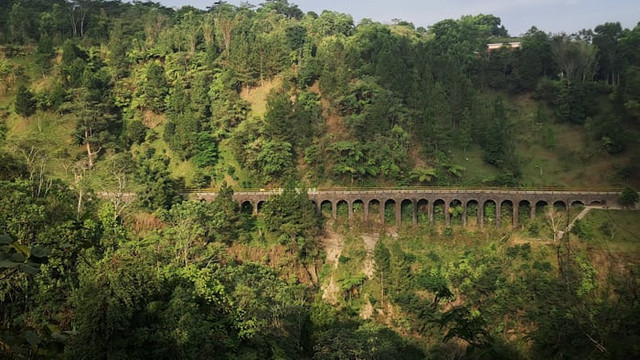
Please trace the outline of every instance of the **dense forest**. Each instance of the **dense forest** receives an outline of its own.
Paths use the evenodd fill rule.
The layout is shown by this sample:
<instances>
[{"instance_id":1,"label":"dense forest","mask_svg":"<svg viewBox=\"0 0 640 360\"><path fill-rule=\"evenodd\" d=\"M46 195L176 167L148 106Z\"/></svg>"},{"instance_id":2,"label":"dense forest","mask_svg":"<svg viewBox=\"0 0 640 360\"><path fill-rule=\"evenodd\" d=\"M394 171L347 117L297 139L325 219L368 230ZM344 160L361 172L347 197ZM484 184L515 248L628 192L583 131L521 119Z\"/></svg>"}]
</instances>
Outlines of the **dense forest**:
<instances>
[{"instance_id":1,"label":"dense forest","mask_svg":"<svg viewBox=\"0 0 640 360\"><path fill-rule=\"evenodd\" d=\"M423 221L416 228L349 220L342 208L335 220L318 212L300 188L443 186L504 187L626 187L623 201L632 207L639 199L632 186L640 186L640 24L630 30L611 22L570 34L550 34L534 27L518 37L511 36L496 16L479 14L444 20L423 29L401 19L386 25L336 12L307 13L285 0L270 0L260 5L215 3L205 11L188 6L173 10L154 2L87 0L5 0L0 3L0 357L128 359L162 358L296 359L495 358L634 358L640 355L639 221L633 211L594 211L574 225L570 234L555 242L553 206L535 219L525 219L519 228L444 226ZM231 199L235 188L282 188L254 216ZM184 189L209 188L219 191L214 202L184 201ZM570 222L582 209L558 210L562 222Z\"/></svg>"}]
</instances>

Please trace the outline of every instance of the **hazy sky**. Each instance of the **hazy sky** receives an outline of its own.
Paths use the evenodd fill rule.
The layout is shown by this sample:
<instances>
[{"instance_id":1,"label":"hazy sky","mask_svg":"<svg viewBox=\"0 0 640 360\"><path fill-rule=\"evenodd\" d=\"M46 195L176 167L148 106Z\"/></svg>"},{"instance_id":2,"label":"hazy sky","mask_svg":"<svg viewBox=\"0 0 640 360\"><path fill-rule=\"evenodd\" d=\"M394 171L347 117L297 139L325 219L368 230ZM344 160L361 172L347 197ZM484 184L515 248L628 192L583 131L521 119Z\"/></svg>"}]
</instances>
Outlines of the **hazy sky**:
<instances>
[{"instance_id":1,"label":"hazy sky","mask_svg":"<svg viewBox=\"0 0 640 360\"><path fill-rule=\"evenodd\" d=\"M462 15L491 14L500 17L510 34L516 36L525 32L533 25L546 32L576 32L584 28L592 28L605 22L621 22L623 27L632 28L640 21L640 0L423 0L371 0L367 1L357 0L290 0L289 3L298 5L303 12L312 11L319 13L326 9L351 14L356 23L363 18L369 18L377 22L387 23L394 19L400 19L412 22L416 27L421 26L427 27L434 23L447 18L459 19ZM202 9L212 5L215 0L154 0L170 7L180 7L184 5L191 5ZM250 4L259 5L264 0L248 0ZM246 1L231 0L227 2L236 5Z\"/></svg>"}]
</instances>

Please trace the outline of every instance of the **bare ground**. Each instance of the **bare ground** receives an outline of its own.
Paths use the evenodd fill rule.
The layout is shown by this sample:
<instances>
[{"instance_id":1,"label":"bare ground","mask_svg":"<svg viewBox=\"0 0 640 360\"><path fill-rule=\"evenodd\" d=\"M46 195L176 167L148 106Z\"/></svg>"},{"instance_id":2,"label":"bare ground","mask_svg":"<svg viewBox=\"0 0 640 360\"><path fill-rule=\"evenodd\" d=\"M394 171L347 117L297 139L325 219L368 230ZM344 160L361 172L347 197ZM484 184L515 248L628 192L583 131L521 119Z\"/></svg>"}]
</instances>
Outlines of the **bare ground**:
<instances>
[{"instance_id":1,"label":"bare ground","mask_svg":"<svg viewBox=\"0 0 640 360\"><path fill-rule=\"evenodd\" d=\"M332 231L328 230L325 237L321 240L320 245L324 250L326 254L326 262L331 265L333 270L336 270L338 266L338 260L342 252L344 245L344 238L343 236ZM326 281L320 286L323 293L322 297L325 302L334 305L338 303L340 293L340 289L335 278L333 272L327 283Z\"/></svg>"}]
</instances>

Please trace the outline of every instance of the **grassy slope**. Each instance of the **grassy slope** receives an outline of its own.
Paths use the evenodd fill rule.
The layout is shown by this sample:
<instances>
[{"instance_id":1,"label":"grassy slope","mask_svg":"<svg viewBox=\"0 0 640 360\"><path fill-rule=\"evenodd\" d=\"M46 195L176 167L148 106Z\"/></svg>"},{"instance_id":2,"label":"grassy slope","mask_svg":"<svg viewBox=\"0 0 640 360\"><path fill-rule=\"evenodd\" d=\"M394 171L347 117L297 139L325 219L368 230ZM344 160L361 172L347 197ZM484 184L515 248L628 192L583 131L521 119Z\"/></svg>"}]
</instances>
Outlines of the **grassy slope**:
<instances>
[{"instance_id":1,"label":"grassy slope","mask_svg":"<svg viewBox=\"0 0 640 360\"><path fill-rule=\"evenodd\" d=\"M598 142L590 140L584 127L575 125L554 122L551 110L544 108L547 118L546 122L537 122L535 118L539 103L527 96L507 97L510 118L512 122L512 133L516 143L515 153L521 162L522 178L525 185L542 186L603 187L623 184L614 177L617 170L631 163L631 159L638 154L638 148L636 144L629 144L629 150L613 157L600 147ZM629 128L630 133L636 133L635 129ZM547 140L551 133L551 141Z\"/></svg>"},{"instance_id":2,"label":"grassy slope","mask_svg":"<svg viewBox=\"0 0 640 360\"><path fill-rule=\"evenodd\" d=\"M640 211L618 211L592 210L583 220L591 236L586 239L580 239L592 247L599 247L614 252L640 255Z\"/></svg>"},{"instance_id":3,"label":"grassy slope","mask_svg":"<svg viewBox=\"0 0 640 360\"><path fill-rule=\"evenodd\" d=\"M633 163L632 159L640 156L637 144L632 142L626 152L613 157L602 150L597 142L589 141L582 126L554 123L551 111L546 109L548 121L537 124L535 116L539 104L528 96L503 96L512 125L511 131L516 143L516 156L520 159L523 184L535 186L587 186L591 187L623 185L622 181L616 179L615 175L618 170ZM75 125L71 117L64 118L52 113L38 113L26 121L12 112L15 95L15 88L4 94L0 94L0 109L8 112L9 138L19 138L38 133L41 137L52 140L51 151L67 151L73 156L80 156L81 149L74 144L73 133ZM464 166L464 183L480 183L499 174L496 168L483 162L479 148L474 147L466 151L452 150L453 163ZM217 169L218 179L223 179L236 187L253 186L252 178L248 171L242 170L224 140L220 145L220 161ZM175 178L184 178L187 185L192 186L196 170L192 163L174 159L162 137L164 122L162 115L157 119L144 119L151 121L158 136L151 145L161 152L165 151L172 159L169 169ZM241 96L251 105L251 116L263 116L266 110L266 97L270 90L279 85L281 80L277 78L256 87L242 90ZM23 66L32 83L32 90L39 91L48 87L55 80L53 76L43 77L40 71L27 57L17 57L9 60ZM336 119L329 117L328 133L345 133L336 129ZM640 176L630 176L630 185L640 186ZM63 175L58 163L51 167L54 174ZM638 130L630 127L629 132L631 138L637 138ZM481 95L488 99L501 94L486 92ZM374 180L371 185L393 185ZM553 141L549 142L546 134L552 134ZM234 168L232 177L228 170L230 166ZM422 163L425 159L415 159L416 163ZM320 185L330 186L331 182ZM420 152L411 155L416 157Z\"/></svg>"}]
</instances>

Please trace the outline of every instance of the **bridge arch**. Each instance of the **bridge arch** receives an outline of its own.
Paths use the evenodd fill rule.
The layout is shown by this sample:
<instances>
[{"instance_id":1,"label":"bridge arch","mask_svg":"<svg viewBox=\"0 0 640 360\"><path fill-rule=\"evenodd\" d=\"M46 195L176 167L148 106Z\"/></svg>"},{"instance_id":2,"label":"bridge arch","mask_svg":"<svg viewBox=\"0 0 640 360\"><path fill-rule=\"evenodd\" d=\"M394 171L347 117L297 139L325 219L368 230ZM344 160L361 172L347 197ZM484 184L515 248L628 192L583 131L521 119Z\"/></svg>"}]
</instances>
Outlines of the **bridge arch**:
<instances>
[{"instance_id":1,"label":"bridge arch","mask_svg":"<svg viewBox=\"0 0 640 360\"><path fill-rule=\"evenodd\" d=\"M465 205L466 209L464 216L467 218L467 222L470 220L475 222L480 227L482 223L482 210L478 203L480 203L477 199L473 198L467 200Z\"/></svg>"},{"instance_id":2,"label":"bridge arch","mask_svg":"<svg viewBox=\"0 0 640 360\"><path fill-rule=\"evenodd\" d=\"M383 210L381 214L382 219L381 219L383 223L392 223L396 225L396 226L400 226L400 220L398 215L399 209L398 202L392 198L388 198L384 202Z\"/></svg>"},{"instance_id":3,"label":"bridge arch","mask_svg":"<svg viewBox=\"0 0 640 360\"><path fill-rule=\"evenodd\" d=\"M333 215L335 219L339 216L347 216L350 218L351 211L351 207L347 200L342 199L337 201L336 200L336 204L333 210Z\"/></svg>"},{"instance_id":4,"label":"bridge arch","mask_svg":"<svg viewBox=\"0 0 640 360\"><path fill-rule=\"evenodd\" d=\"M382 205L380 200L376 198L371 198L373 199L369 199L366 203L366 207L368 208L368 214L369 216L367 220L373 220L374 224L378 222L381 216L380 217L381 212L383 217L384 213L384 206Z\"/></svg>"},{"instance_id":5,"label":"bridge arch","mask_svg":"<svg viewBox=\"0 0 640 360\"><path fill-rule=\"evenodd\" d=\"M482 208L483 210L483 214L482 218L483 224L494 224L498 223L498 219L497 214L499 214L498 208L495 200L491 199L488 199L483 202Z\"/></svg>"},{"instance_id":6,"label":"bridge arch","mask_svg":"<svg viewBox=\"0 0 640 360\"><path fill-rule=\"evenodd\" d=\"M248 200L246 200L241 202L240 207L241 212L247 214L255 214L254 206L252 202Z\"/></svg>"},{"instance_id":7,"label":"bridge arch","mask_svg":"<svg viewBox=\"0 0 640 360\"><path fill-rule=\"evenodd\" d=\"M518 219L517 217L518 224L523 224L531 220L535 217L535 207L532 207L530 200L523 199L518 202Z\"/></svg>"},{"instance_id":8,"label":"bridge arch","mask_svg":"<svg viewBox=\"0 0 640 360\"><path fill-rule=\"evenodd\" d=\"M546 200L537 200L535 204L535 212L536 216L538 216L543 215L546 210L546 207L549 206L549 202Z\"/></svg>"},{"instance_id":9,"label":"bridge arch","mask_svg":"<svg viewBox=\"0 0 640 360\"><path fill-rule=\"evenodd\" d=\"M437 198L433 203L433 210L432 221L435 225L435 223L445 224L446 222L447 217L445 212L446 210L446 206L447 202L443 199L441 198Z\"/></svg>"},{"instance_id":10,"label":"bridge arch","mask_svg":"<svg viewBox=\"0 0 640 360\"><path fill-rule=\"evenodd\" d=\"M431 214L432 214L429 207L431 205L427 199L421 198L417 200L416 205L416 214L418 223L429 223L431 220Z\"/></svg>"},{"instance_id":11,"label":"bridge arch","mask_svg":"<svg viewBox=\"0 0 640 360\"><path fill-rule=\"evenodd\" d=\"M261 211L266 201L257 201L255 204L256 214L259 214Z\"/></svg>"},{"instance_id":12,"label":"bridge arch","mask_svg":"<svg viewBox=\"0 0 640 360\"><path fill-rule=\"evenodd\" d=\"M500 219L500 224L505 225L510 224L510 226L516 226L517 224L518 207L514 205L513 201L510 199L503 199L500 203L500 214L496 214Z\"/></svg>"},{"instance_id":13,"label":"bridge arch","mask_svg":"<svg viewBox=\"0 0 640 360\"><path fill-rule=\"evenodd\" d=\"M563 200L556 200L553 202L553 206L556 211L567 211L568 209L567 202Z\"/></svg>"},{"instance_id":14,"label":"bridge arch","mask_svg":"<svg viewBox=\"0 0 640 360\"><path fill-rule=\"evenodd\" d=\"M401 220L401 224L408 224L410 223L414 225L417 224L416 212L415 208L416 204L415 200L406 198L401 200L400 204Z\"/></svg>"},{"instance_id":15,"label":"bridge arch","mask_svg":"<svg viewBox=\"0 0 640 360\"><path fill-rule=\"evenodd\" d=\"M334 206L332 201L327 199L325 199L320 202L320 209L322 214L326 216L329 215L329 216L333 216L333 208Z\"/></svg>"},{"instance_id":16,"label":"bridge arch","mask_svg":"<svg viewBox=\"0 0 640 360\"><path fill-rule=\"evenodd\" d=\"M363 200L361 199L354 199L350 205L351 218L357 218L362 220L366 219L367 215L368 215L365 211L365 204Z\"/></svg>"},{"instance_id":17,"label":"bridge arch","mask_svg":"<svg viewBox=\"0 0 640 360\"><path fill-rule=\"evenodd\" d=\"M449 225L461 225L465 224L464 214L466 210L466 206L459 198L455 198L449 201L448 211L447 215L449 219Z\"/></svg>"}]
</instances>

